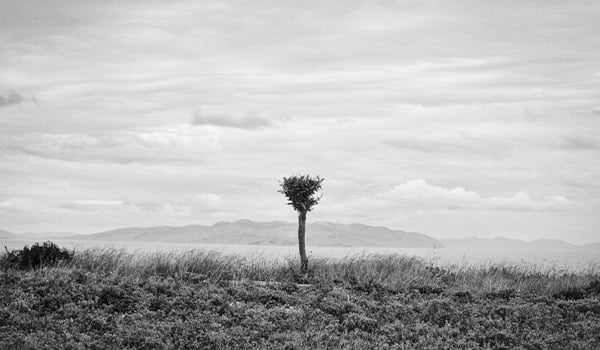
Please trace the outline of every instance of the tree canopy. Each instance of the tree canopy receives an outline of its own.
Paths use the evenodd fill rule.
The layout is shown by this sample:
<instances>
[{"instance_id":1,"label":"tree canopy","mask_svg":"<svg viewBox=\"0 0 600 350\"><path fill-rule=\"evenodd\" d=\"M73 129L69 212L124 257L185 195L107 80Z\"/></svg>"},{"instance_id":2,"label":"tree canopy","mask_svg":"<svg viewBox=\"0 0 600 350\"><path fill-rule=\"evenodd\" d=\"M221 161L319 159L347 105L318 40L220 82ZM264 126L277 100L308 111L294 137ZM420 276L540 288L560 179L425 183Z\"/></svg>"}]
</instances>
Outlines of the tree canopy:
<instances>
[{"instance_id":1,"label":"tree canopy","mask_svg":"<svg viewBox=\"0 0 600 350\"><path fill-rule=\"evenodd\" d=\"M322 183L324 179L317 175L315 178L308 175L302 175L300 176L296 176L284 177L282 182L280 183L281 189L277 192L284 194L289 200L288 205L292 205L294 209L299 212L309 212L320 201L321 197L319 193L322 187Z\"/></svg>"}]
</instances>

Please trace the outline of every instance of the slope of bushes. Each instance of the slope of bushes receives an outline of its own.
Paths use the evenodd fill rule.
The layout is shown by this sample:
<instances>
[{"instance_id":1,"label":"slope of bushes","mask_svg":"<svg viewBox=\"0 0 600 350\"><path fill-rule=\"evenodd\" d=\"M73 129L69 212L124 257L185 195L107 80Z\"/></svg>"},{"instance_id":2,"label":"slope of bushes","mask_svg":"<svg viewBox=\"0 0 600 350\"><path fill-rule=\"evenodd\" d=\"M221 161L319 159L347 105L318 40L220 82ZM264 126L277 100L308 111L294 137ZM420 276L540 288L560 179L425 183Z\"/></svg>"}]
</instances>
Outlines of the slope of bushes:
<instances>
[{"instance_id":1,"label":"slope of bushes","mask_svg":"<svg viewBox=\"0 0 600 350\"><path fill-rule=\"evenodd\" d=\"M202 251L179 253L133 253L111 250L87 250L76 252L72 259L53 267L22 269L7 264L6 254L0 259L4 271L0 277L0 349L213 349L226 348L267 349L561 349L600 349L600 274L594 268L584 273L541 272L526 266L471 267L462 269L437 267L417 259L398 256L365 256L333 261L314 260L307 278L296 273L300 267L293 261L280 263Z\"/></svg>"}]
</instances>

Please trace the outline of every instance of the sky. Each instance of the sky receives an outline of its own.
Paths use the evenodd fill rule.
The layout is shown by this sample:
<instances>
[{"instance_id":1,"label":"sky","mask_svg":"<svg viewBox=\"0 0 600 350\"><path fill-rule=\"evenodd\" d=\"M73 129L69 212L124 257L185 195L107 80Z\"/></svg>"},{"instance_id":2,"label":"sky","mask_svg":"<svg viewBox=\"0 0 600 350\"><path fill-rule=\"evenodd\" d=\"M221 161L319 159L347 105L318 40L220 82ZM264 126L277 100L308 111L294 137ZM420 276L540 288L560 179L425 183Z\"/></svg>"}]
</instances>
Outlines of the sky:
<instances>
[{"instance_id":1,"label":"sky","mask_svg":"<svg viewBox=\"0 0 600 350\"><path fill-rule=\"evenodd\" d=\"M310 1L179 1L1 0L0 11L0 229L15 232L42 231L92 233L119 227L203 224L241 219L297 221L297 215L278 191L283 176L307 174L324 176L322 201L308 216L308 221L354 222L424 233L440 239L502 236L527 240L551 238L579 244L600 241L600 31L599 1Z\"/></svg>"}]
</instances>

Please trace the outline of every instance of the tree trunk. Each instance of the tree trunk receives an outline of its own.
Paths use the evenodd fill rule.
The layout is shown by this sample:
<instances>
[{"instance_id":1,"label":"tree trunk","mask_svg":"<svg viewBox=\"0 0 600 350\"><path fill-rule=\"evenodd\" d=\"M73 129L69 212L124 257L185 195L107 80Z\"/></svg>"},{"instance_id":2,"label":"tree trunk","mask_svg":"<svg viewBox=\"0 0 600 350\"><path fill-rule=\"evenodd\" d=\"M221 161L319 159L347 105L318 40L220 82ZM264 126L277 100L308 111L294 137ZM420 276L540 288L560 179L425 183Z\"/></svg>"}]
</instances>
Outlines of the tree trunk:
<instances>
[{"instance_id":1,"label":"tree trunk","mask_svg":"<svg viewBox=\"0 0 600 350\"><path fill-rule=\"evenodd\" d=\"M305 243L305 231L306 217L307 211L300 211L298 217L298 235L299 249L301 264L301 272L306 275L308 271L308 259L306 254Z\"/></svg>"}]
</instances>

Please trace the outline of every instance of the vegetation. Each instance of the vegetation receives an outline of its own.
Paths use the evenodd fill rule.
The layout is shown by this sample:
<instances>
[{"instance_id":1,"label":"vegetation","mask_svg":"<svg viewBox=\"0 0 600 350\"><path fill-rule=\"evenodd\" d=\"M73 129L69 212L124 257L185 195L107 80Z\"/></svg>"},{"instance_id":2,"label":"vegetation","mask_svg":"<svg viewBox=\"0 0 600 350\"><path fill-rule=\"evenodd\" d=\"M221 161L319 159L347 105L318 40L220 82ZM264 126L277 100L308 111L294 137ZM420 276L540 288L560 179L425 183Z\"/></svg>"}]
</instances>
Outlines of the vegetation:
<instances>
[{"instance_id":1,"label":"vegetation","mask_svg":"<svg viewBox=\"0 0 600 350\"><path fill-rule=\"evenodd\" d=\"M34 243L31 247L25 246L23 249L10 251L5 247L5 254L1 257L0 262L3 266L24 269L32 269L43 267L53 266L62 261L68 262L72 259L74 252L59 248L55 243L48 241L40 245L39 243Z\"/></svg>"},{"instance_id":2,"label":"vegetation","mask_svg":"<svg viewBox=\"0 0 600 350\"><path fill-rule=\"evenodd\" d=\"M308 260L305 248L305 235L306 215L319 201L321 197L318 194L322 187L322 183L324 179L317 176L314 178L308 175L294 176L287 178L283 177L283 182L280 183L281 188L279 192L285 195L289 200L288 205L292 205L293 209L298 212L298 231L299 251L301 263L301 272L305 274L308 272Z\"/></svg>"},{"instance_id":3,"label":"vegetation","mask_svg":"<svg viewBox=\"0 0 600 350\"><path fill-rule=\"evenodd\" d=\"M594 349L600 348L600 269L597 265L576 273L559 270L542 270L523 265L507 265L476 267L439 267L416 258L377 255L349 257L341 260L314 259L307 275L299 274L296 261L279 262L201 251L161 253L132 253L122 250L78 250L71 260L41 268L21 269L7 263L6 254L0 258L3 272L0 276L0 349L210 349L228 348L265 349Z\"/></svg>"}]
</instances>

